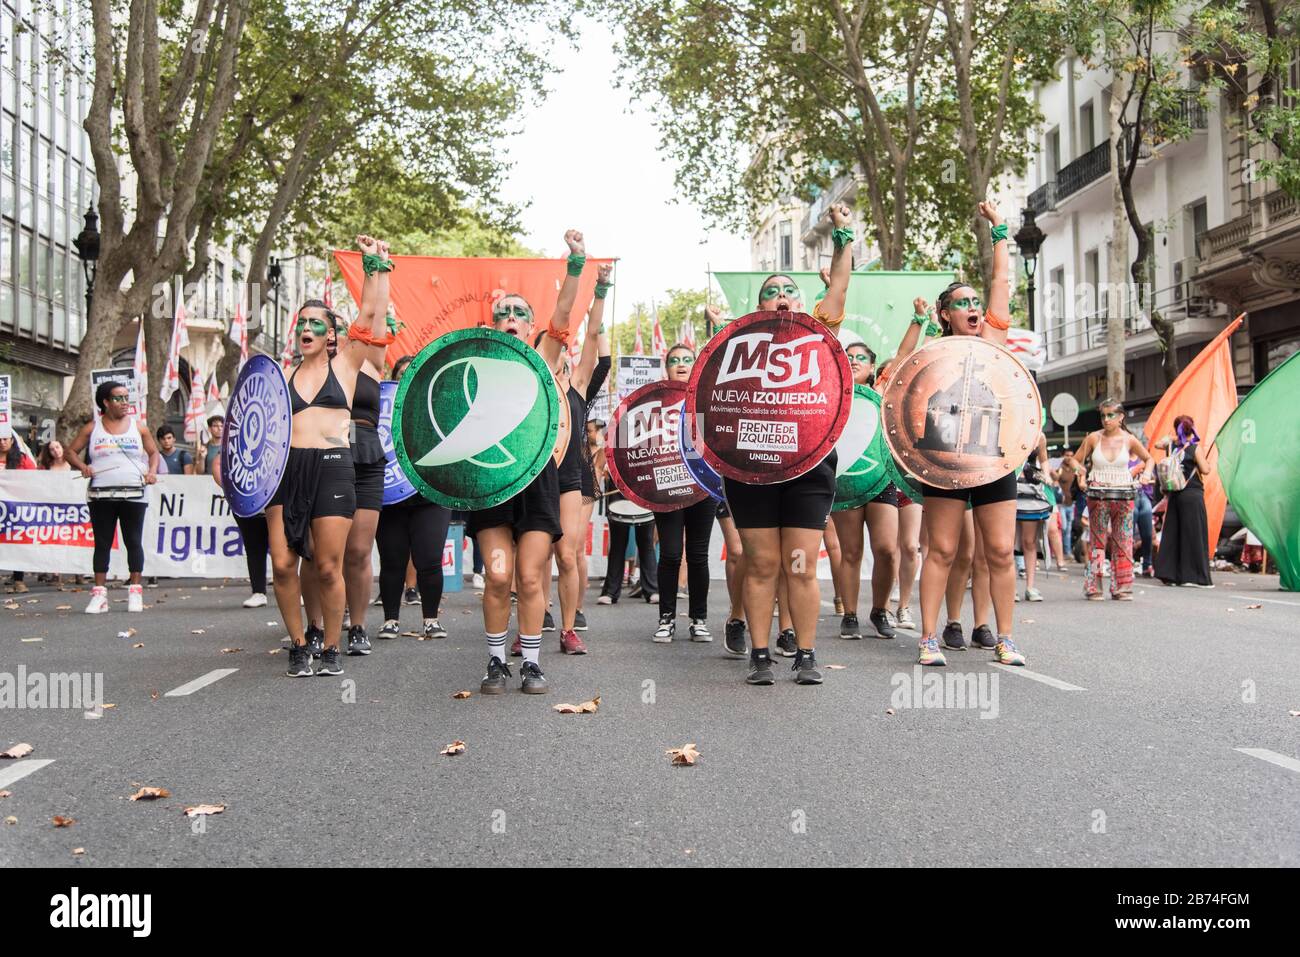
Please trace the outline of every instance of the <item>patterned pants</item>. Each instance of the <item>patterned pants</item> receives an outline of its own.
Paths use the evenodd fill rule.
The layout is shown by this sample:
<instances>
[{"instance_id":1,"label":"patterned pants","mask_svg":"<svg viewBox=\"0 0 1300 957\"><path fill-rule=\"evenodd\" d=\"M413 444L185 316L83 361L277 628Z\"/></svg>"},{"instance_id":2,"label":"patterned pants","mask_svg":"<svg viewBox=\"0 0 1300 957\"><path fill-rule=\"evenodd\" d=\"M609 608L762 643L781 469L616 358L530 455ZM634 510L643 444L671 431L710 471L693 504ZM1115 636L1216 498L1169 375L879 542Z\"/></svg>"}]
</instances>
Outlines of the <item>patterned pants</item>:
<instances>
[{"instance_id":1,"label":"patterned pants","mask_svg":"<svg viewBox=\"0 0 1300 957\"><path fill-rule=\"evenodd\" d=\"M1103 561L1109 555L1111 566L1111 596L1131 593L1134 578L1132 557L1133 545L1133 520L1134 502L1130 500L1107 500L1088 498L1090 553L1084 579L1084 596L1098 595L1101 589Z\"/></svg>"}]
</instances>

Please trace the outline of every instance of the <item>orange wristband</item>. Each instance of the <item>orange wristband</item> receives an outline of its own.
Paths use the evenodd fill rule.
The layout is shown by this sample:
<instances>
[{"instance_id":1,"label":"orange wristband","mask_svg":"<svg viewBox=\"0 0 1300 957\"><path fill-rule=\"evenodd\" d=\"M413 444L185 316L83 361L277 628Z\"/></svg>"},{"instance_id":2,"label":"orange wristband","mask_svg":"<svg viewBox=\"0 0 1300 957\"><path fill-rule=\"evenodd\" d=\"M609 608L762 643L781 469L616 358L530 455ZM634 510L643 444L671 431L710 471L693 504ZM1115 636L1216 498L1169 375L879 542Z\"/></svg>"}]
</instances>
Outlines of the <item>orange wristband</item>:
<instances>
[{"instance_id":1,"label":"orange wristband","mask_svg":"<svg viewBox=\"0 0 1300 957\"><path fill-rule=\"evenodd\" d=\"M1008 330L1010 326L1009 320L1001 318L990 312L986 312L985 317L986 322L995 329L1002 331Z\"/></svg>"},{"instance_id":2,"label":"orange wristband","mask_svg":"<svg viewBox=\"0 0 1300 957\"><path fill-rule=\"evenodd\" d=\"M551 338L563 344L567 345L570 338L570 330L567 328L557 331L554 326L549 326L546 330L546 335Z\"/></svg>"},{"instance_id":3,"label":"orange wristband","mask_svg":"<svg viewBox=\"0 0 1300 957\"><path fill-rule=\"evenodd\" d=\"M836 319L831 319L825 312L823 308L823 303L819 301L814 306L812 315L829 328L834 329L840 326L843 322L845 318L844 312Z\"/></svg>"}]
</instances>

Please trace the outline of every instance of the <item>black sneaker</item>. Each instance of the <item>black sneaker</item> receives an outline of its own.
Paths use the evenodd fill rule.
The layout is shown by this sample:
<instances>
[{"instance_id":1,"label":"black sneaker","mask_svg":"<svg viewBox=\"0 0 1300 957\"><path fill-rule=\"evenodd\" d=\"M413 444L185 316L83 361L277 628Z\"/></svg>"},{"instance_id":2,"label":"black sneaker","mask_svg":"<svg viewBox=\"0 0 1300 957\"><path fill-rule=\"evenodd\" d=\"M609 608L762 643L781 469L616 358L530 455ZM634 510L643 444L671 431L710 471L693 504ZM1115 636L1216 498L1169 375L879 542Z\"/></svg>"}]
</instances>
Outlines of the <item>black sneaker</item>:
<instances>
[{"instance_id":1,"label":"black sneaker","mask_svg":"<svg viewBox=\"0 0 1300 957\"><path fill-rule=\"evenodd\" d=\"M997 643L997 639L990 629L987 625L981 625L976 627L972 635L972 646L987 650L992 650L996 649Z\"/></svg>"},{"instance_id":2,"label":"black sneaker","mask_svg":"<svg viewBox=\"0 0 1300 957\"><path fill-rule=\"evenodd\" d=\"M438 619L425 619L423 627L423 634L426 639L439 639L446 638L448 633Z\"/></svg>"},{"instance_id":3,"label":"black sneaker","mask_svg":"<svg viewBox=\"0 0 1300 957\"><path fill-rule=\"evenodd\" d=\"M289 665L285 675L291 677L305 677L314 675L311 665L311 656L306 644L302 645L291 645L289 652Z\"/></svg>"},{"instance_id":4,"label":"black sneaker","mask_svg":"<svg viewBox=\"0 0 1300 957\"><path fill-rule=\"evenodd\" d=\"M548 611L544 614L544 621L542 631L545 632L554 632L556 629L552 614Z\"/></svg>"},{"instance_id":5,"label":"black sneaker","mask_svg":"<svg viewBox=\"0 0 1300 957\"><path fill-rule=\"evenodd\" d=\"M398 620L385 620L383 625L377 634L377 638L386 640L399 638L400 630L400 626Z\"/></svg>"},{"instance_id":6,"label":"black sneaker","mask_svg":"<svg viewBox=\"0 0 1300 957\"><path fill-rule=\"evenodd\" d=\"M314 625L308 625L305 631L304 636L308 647L313 658L319 659L322 655L323 649L323 633L322 629Z\"/></svg>"},{"instance_id":7,"label":"black sneaker","mask_svg":"<svg viewBox=\"0 0 1300 957\"><path fill-rule=\"evenodd\" d=\"M783 657L791 657L795 655L797 651L797 644L795 631L792 629L786 629L779 633L776 643L778 651Z\"/></svg>"},{"instance_id":8,"label":"black sneaker","mask_svg":"<svg viewBox=\"0 0 1300 957\"><path fill-rule=\"evenodd\" d=\"M340 651L338 647L334 647L323 650L320 660L320 665L316 673L319 676L335 676L343 674Z\"/></svg>"},{"instance_id":9,"label":"black sneaker","mask_svg":"<svg viewBox=\"0 0 1300 957\"><path fill-rule=\"evenodd\" d=\"M588 624L583 611L580 609L575 612L574 631L583 632L588 631Z\"/></svg>"},{"instance_id":10,"label":"black sneaker","mask_svg":"<svg viewBox=\"0 0 1300 957\"><path fill-rule=\"evenodd\" d=\"M749 685L774 685L774 674L770 655L765 651L757 654L751 653L750 658L749 672L745 680Z\"/></svg>"},{"instance_id":11,"label":"black sneaker","mask_svg":"<svg viewBox=\"0 0 1300 957\"><path fill-rule=\"evenodd\" d=\"M862 639L860 623L858 617L854 612L843 616L840 629L840 637L844 639Z\"/></svg>"},{"instance_id":12,"label":"black sneaker","mask_svg":"<svg viewBox=\"0 0 1300 957\"><path fill-rule=\"evenodd\" d=\"M372 650L372 645L364 627L360 625L354 625L349 629L348 638L347 654L351 656L360 656L369 655Z\"/></svg>"},{"instance_id":13,"label":"black sneaker","mask_svg":"<svg viewBox=\"0 0 1300 957\"><path fill-rule=\"evenodd\" d=\"M504 694L506 690L506 678L513 676L507 663L492 655L489 661L485 675L481 681L480 693L484 695L497 695Z\"/></svg>"},{"instance_id":14,"label":"black sneaker","mask_svg":"<svg viewBox=\"0 0 1300 957\"><path fill-rule=\"evenodd\" d=\"M945 627L942 634L942 639L945 646L951 649L958 650L962 650L966 648L966 642L961 624L960 622L950 621Z\"/></svg>"},{"instance_id":15,"label":"black sneaker","mask_svg":"<svg viewBox=\"0 0 1300 957\"><path fill-rule=\"evenodd\" d=\"M869 621L875 629L877 637L884 639L894 639L897 633L888 611L884 609L873 609L869 616Z\"/></svg>"},{"instance_id":16,"label":"black sneaker","mask_svg":"<svg viewBox=\"0 0 1300 957\"><path fill-rule=\"evenodd\" d=\"M734 657L745 657L748 652L748 644L745 633L746 629L744 621L737 619L731 619L726 622L724 634L724 647L727 653Z\"/></svg>"},{"instance_id":17,"label":"black sneaker","mask_svg":"<svg viewBox=\"0 0 1300 957\"><path fill-rule=\"evenodd\" d=\"M420 603L420 597L417 589L413 588L406 588L404 592L403 603L407 605L415 605Z\"/></svg>"},{"instance_id":18,"label":"black sneaker","mask_svg":"<svg viewBox=\"0 0 1300 957\"><path fill-rule=\"evenodd\" d=\"M526 660L521 666L521 691L525 694L545 694L548 690L548 683L538 664Z\"/></svg>"},{"instance_id":19,"label":"black sneaker","mask_svg":"<svg viewBox=\"0 0 1300 957\"><path fill-rule=\"evenodd\" d=\"M673 615L669 613L665 613L660 615L658 626L652 637L652 641L656 643L671 643L675 634L675 623Z\"/></svg>"},{"instance_id":20,"label":"black sneaker","mask_svg":"<svg viewBox=\"0 0 1300 957\"><path fill-rule=\"evenodd\" d=\"M815 652L811 650L805 650L799 649L796 654L792 669L795 673L796 683L803 685L823 683L823 677L821 673L816 667Z\"/></svg>"}]
</instances>

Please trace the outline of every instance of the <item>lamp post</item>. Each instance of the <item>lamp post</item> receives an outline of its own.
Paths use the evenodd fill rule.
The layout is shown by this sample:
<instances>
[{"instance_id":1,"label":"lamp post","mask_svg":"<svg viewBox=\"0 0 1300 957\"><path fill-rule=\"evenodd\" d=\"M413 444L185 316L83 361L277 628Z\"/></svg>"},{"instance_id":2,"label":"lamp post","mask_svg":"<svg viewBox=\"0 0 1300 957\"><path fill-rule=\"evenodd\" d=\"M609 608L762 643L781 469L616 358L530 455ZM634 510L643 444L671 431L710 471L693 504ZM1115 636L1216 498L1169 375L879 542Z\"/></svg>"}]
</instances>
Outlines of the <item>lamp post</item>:
<instances>
[{"instance_id":1,"label":"lamp post","mask_svg":"<svg viewBox=\"0 0 1300 957\"><path fill-rule=\"evenodd\" d=\"M279 292L282 281L282 268L279 258L271 257L267 272L268 280L273 290L273 313L274 319L273 323L275 347L279 348L281 332L280 327Z\"/></svg>"},{"instance_id":2,"label":"lamp post","mask_svg":"<svg viewBox=\"0 0 1300 957\"><path fill-rule=\"evenodd\" d=\"M1036 224L1034 211L1027 208L1022 211L1021 226L1014 237L1022 259L1027 282L1028 313L1030 328L1035 330L1035 287L1034 278L1036 270L1036 260L1046 236Z\"/></svg>"},{"instance_id":3,"label":"lamp post","mask_svg":"<svg viewBox=\"0 0 1300 957\"><path fill-rule=\"evenodd\" d=\"M74 245L82 263L85 280L86 317L88 323L93 299L93 291L100 249L100 234L98 228L98 217L92 206L87 208L84 228L74 241Z\"/></svg>"}]
</instances>

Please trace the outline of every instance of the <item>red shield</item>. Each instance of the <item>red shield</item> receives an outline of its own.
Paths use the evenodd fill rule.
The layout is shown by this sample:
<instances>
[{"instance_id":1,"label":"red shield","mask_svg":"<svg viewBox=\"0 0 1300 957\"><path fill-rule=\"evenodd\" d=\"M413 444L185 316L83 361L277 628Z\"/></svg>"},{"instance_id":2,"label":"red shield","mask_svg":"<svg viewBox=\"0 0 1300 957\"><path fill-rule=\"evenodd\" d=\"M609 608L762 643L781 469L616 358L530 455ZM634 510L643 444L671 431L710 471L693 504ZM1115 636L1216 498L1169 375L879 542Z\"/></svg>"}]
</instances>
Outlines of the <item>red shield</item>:
<instances>
[{"instance_id":1,"label":"red shield","mask_svg":"<svg viewBox=\"0 0 1300 957\"><path fill-rule=\"evenodd\" d=\"M852 400L852 379L847 356L832 331L809 315L784 312L757 312L733 321L709 341L694 364L686 407L693 443L710 466L723 476L753 484L771 484L791 480L814 468L830 453L845 426Z\"/></svg>"},{"instance_id":2,"label":"red shield","mask_svg":"<svg viewBox=\"0 0 1300 957\"><path fill-rule=\"evenodd\" d=\"M685 464L679 439L679 420L687 393L686 384L675 381L663 380L645 385L626 397L614 412L608 434L607 461L611 477L625 497L636 504L653 511L672 511L692 505L707 497L707 492L695 482Z\"/></svg>"}]
</instances>

